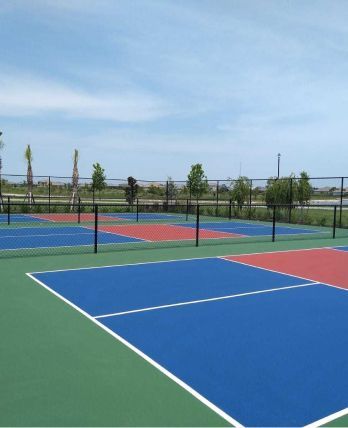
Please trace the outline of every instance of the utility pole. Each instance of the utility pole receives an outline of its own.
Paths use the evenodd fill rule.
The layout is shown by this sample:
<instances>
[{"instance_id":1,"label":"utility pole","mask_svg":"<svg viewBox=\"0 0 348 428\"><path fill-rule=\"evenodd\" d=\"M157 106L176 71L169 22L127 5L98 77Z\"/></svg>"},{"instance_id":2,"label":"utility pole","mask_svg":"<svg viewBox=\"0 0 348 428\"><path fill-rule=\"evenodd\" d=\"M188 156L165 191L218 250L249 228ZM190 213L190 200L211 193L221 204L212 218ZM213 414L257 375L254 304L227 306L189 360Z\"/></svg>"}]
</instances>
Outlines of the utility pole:
<instances>
[{"instance_id":1,"label":"utility pole","mask_svg":"<svg viewBox=\"0 0 348 428\"><path fill-rule=\"evenodd\" d=\"M281 155L279 152L277 156L278 158L278 169L277 176L279 180L280 174L280 159Z\"/></svg>"}]
</instances>

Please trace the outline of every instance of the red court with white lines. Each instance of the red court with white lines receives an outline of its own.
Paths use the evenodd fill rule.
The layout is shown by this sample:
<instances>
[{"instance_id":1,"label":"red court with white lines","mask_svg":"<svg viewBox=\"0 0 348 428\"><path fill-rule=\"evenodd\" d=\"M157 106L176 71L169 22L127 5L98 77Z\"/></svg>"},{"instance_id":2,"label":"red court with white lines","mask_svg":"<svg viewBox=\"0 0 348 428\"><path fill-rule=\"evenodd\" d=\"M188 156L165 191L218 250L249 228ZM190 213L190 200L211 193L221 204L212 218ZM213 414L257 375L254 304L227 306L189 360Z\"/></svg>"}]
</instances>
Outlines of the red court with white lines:
<instances>
[{"instance_id":1,"label":"red court with white lines","mask_svg":"<svg viewBox=\"0 0 348 428\"><path fill-rule=\"evenodd\" d=\"M337 249L321 248L323 249L297 250L280 252L256 254L228 256L222 258L257 267L292 275L338 287L348 289L348 251L342 251Z\"/></svg>"},{"instance_id":2,"label":"red court with white lines","mask_svg":"<svg viewBox=\"0 0 348 428\"><path fill-rule=\"evenodd\" d=\"M196 229L187 227L164 224L162 225L158 224L154 225L148 224L144 224L140 225L114 225L116 226L101 225L99 228L100 231L141 239L148 241L157 241L193 240L196 238ZM232 233L213 231L201 229L199 232L199 239L208 239L231 238L243 237L244 235Z\"/></svg>"}]
</instances>

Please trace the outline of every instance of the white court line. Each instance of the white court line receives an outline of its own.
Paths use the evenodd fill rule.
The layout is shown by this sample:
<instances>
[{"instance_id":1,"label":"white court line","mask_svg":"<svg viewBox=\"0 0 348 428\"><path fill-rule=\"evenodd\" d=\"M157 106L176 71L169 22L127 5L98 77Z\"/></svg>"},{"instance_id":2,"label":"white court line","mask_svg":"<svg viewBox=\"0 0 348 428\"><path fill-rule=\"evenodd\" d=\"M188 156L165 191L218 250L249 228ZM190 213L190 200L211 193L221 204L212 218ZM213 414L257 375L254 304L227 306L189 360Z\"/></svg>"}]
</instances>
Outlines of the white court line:
<instances>
[{"instance_id":1,"label":"white court line","mask_svg":"<svg viewBox=\"0 0 348 428\"><path fill-rule=\"evenodd\" d=\"M56 233L42 234L22 235L10 235L0 236L0 239L11 238L26 238L45 237L65 236L70 236L89 235L95 235L91 232L78 232L76 233Z\"/></svg>"},{"instance_id":2,"label":"white court line","mask_svg":"<svg viewBox=\"0 0 348 428\"><path fill-rule=\"evenodd\" d=\"M233 260L226 258L231 256L219 256L217 257L228 262L229 262L241 264L250 267L252 267L270 272L276 273L300 279L303 279L307 281L312 281L329 287L333 287L338 289L343 290L348 292L348 289L346 288L331 284L330 283L314 281L313 279L297 275L292 274L263 267L236 260ZM238 255L234 256L238 258ZM246 256L244 255L239 255L242 256ZM260 254L264 254L266 253L262 253Z\"/></svg>"},{"instance_id":3,"label":"white court line","mask_svg":"<svg viewBox=\"0 0 348 428\"><path fill-rule=\"evenodd\" d=\"M225 257L236 256L254 255L261 254L269 254L282 253L304 251L319 250L324 249L334 249L331 247L326 246L324 247L317 247L300 249L278 250L263 252L243 253L233 254L229 254L222 256L208 256L198 257L179 259L175 259L152 261L131 263L96 266L84 267L76 268L60 269L44 271L38 271L33 273L49 273L54 272L75 271L93 269L98 269L118 267L122 267L152 264L157 263L172 263L184 261L212 259L224 259ZM155 250L164 250L160 247L156 247ZM339 247L345 247L348 245L336 246ZM301 278L306 280L311 281L311 279ZM111 245L109 244L97 244L100 245ZM122 244L130 244L128 242ZM134 244L140 243L139 241ZM281 271L276 273L282 273Z\"/></svg>"},{"instance_id":4,"label":"white court line","mask_svg":"<svg viewBox=\"0 0 348 428\"><path fill-rule=\"evenodd\" d=\"M237 428L243 428L243 425L207 399L179 378L159 364L149 356L133 345L121 336L117 334L105 326L86 312L70 301L49 287L44 283L36 278L31 273L27 273L26 275L60 299L72 307L98 326L134 352L165 375L176 383L224 419Z\"/></svg>"},{"instance_id":5,"label":"white court line","mask_svg":"<svg viewBox=\"0 0 348 428\"><path fill-rule=\"evenodd\" d=\"M285 290L296 288L305 287L313 285L320 284L317 282L311 282L298 285L281 287L277 288L256 291L223 296L204 299L197 300L164 305L132 310L126 311L107 314L96 316L94 318L98 319L131 314L135 313L144 312L169 308L189 305L201 303L217 301L230 299L259 294L267 293Z\"/></svg>"},{"instance_id":6,"label":"white court line","mask_svg":"<svg viewBox=\"0 0 348 428\"><path fill-rule=\"evenodd\" d=\"M346 408L341 410L325 417L309 424L304 427L305 428L316 428L320 426L322 426L330 422L343 416L348 415L348 407Z\"/></svg>"}]
</instances>

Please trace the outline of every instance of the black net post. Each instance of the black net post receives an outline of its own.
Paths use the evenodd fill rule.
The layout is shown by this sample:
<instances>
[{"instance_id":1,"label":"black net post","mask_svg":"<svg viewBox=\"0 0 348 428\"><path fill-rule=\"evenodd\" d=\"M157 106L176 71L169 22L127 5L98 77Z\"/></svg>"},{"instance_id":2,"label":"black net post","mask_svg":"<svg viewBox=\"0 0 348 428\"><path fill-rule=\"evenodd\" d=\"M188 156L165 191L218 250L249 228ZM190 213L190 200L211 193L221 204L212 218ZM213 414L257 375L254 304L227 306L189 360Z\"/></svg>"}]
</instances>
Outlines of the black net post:
<instances>
[{"instance_id":1,"label":"black net post","mask_svg":"<svg viewBox=\"0 0 348 428\"><path fill-rule=\"evenodd\" d=\"M344 183L344 177L342 177L341 180L340 197L340 205L339 222L339 226L341 229L342 225L342 217L343 201Z\"/></svg>"},{"instance_id":2,"label":"black net post","mask_svg":"<svg viewBox=\"0 0 348 428\"><path fill-rule=\"evenodd\" d=\"M333 223L333 233L332 238L335 239L336 235L336 221L337 211L337 207L335 204L334 208Z\"/></svg>"},{"instance_id":3,"label":"black net post","mask_svg":"<svg viewBox=\"0 0 348 428\"><path fill-rule=\"evenodd\" d=\"M51 178L49 175L48 180L48 210L50 214L51 211Z\"/></svg>"},{"instance_id":4,"label":"black net post","mask_svg":"<svg viewBox=\"0 0 348 428\"><path fill-rule=\"evenodd\" d=\"M276 226L276 207L274 204L273 208L273 212L272 227L272 242L276 241L275 240Z\"/></svg>"},{"instance_id":5,"label":"black net post","mask_svg":"<svg viewBox=\"0 0 348 428\"><path fill-rule=\"evenodd\" d=\"M94 233L94 253L97 253L98 251L98 214L99 208L98 210L98 205L94 205L95 222Z\"/></svg>"},{"instance_id":6,"label":"black net post","mask_svg":"<svg viewBox=\"0 0 348 428\"><path fill-rule=\"evenodd\" d=\"M136 222L139 222L139 200L137 197L136 204Z\"/></svg>"},{"instance_id":7,"label":"black net post","mask_svg":"<svg viewBox=\"0 0 348 428\"><path fill-rule=\"evenodd\" d=\"M7 205L8 209L7 210L7 222L9 226L10 224L10 196L8 196L7 201L8 202Z\"/></svg>"},{"instance_id":8,"label":"black net post","mask_svg":"<svg viewBox=\"0 0 348 428\"><path fill-rule=\"evenodd\" d=\"M232 199L230 199L229 202L229 220L231 220L232 216Z\"/></svg>"},{"instance_id":9,"label":"black net post","mask_svg":"<svg viewBox=\"0 0 348 428\"><path fill-rule=\"evenodd\" d=\"M78 198L78 224L82 223L81 222L81 200L79 196Z\"/></svg>"},{"instance_id":10,"label":"black net post","mask_svg":"<svg viewBox=\"0 0 348 428\"><path fill-rule=\"evenodd\" d=\"M200 208L199 204L197 204L196 209L197 210L196 213L196 247L198 247L199 243L199 228L200 212Z\"/></svg>"},{"instance_id":11,"label":"black net post","mask_svg":"<svg viewBox=\"0 0 348 428\"><path fill-rule=\"evenodd\" d=\"M187 199L186 204L186 221L188 221L189 209L189 199Z\"/></svg>"}]
</instances>

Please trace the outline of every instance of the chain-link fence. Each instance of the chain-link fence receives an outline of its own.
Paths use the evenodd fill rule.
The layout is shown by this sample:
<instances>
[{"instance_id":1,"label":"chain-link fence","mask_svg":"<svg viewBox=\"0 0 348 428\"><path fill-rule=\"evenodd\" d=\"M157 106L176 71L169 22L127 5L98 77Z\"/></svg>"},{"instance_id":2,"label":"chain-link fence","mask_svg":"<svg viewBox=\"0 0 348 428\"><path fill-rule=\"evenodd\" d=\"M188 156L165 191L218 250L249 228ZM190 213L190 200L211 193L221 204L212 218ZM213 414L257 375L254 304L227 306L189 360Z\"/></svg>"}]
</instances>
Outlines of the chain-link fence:
<instances>
[{"instance_id":1,"label":"chain-link fence","mask_svg":"<svg viewBox=\"0 0 348 428\"><path fill-rule=\"evenodd\" d=\"M138 199L133 205L121 203L85 203L80 200L76 203L62 202L12 202L9 197L3 200L0 218L0 256L36 255L95 252L152 248L160 248L276 241L283 240L307 240L331 238L348 238L348 207L335 204L307 205L290 204L276 205L268 205L255 203L237 204L232 201L209 203L202 203L187 199L183 202L160 202L148 203Z\"/></svg>"}]
</instances>

